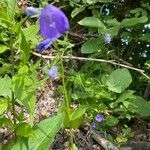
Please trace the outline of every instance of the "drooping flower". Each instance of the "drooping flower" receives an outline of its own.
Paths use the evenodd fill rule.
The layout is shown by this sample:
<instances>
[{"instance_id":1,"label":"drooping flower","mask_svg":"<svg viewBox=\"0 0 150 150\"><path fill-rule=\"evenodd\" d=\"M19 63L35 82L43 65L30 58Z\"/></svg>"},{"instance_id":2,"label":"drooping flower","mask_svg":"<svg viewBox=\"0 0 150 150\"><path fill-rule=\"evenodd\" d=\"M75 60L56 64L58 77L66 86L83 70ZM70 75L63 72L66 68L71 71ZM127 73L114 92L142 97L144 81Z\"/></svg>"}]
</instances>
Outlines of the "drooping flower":
<instances>
[{"instance_id":1,"label":"drooping flower","mask_svg":"<svg viewBox=\"0 0 150 150\"><path fill-rule=\"evenodd\" d=\"M105 34L104 38L105 42L109 44L110 43L112 39L111 35L107 33L108 34Z\"/></svg>"},{"instance_id":2,"label":"drooping flower","mask_svg":"<svg viewBox=\"0 0 150 150\"><path fill-rule=\"evenodd\" d=\"M40 34L44 36L45 38L49 38L53 40L56 40L58 38L65 32L70 28L68 19L64 13L58 8L52 5L47 6L44 10L43 8L43 11L41 13L39 20L40 28Z\"/></svg>"},{"instance_id":3,"label":"drooping flower","mask_svg":"<svg viewBox=\"0 0 150 150\"><path fill-rule=\"evenodd\" d=\"M39 33L46 39L49 39L50 42L49 47L51 46L52 42L56 40L64 33L70 29L70 27L68 19L64 13L58 8L52 5L48 5L47 7L43 9L40 15L39 20L40 29ZM38 49L41 51L43 50Z\"/></svg>"},{"instance_id":4,"label":"drooping flower","mask_svg":"<svg viewBox=\"0 0 150 150\"><path fill-rule=\"evenodd\" d=\"M58 67L57 66L53 66L49 71L48 75L49 75L50 78L53 78L57 75L58 71Z\"/></svg>"},{"instance_id":5,"label":"drooping flower","mask_svg":"<svg viewBox=\"0 0 150 150\"><path fill-rule=\"evenodd\" d=\"M97 129L98 126L97 125L94 121L91 125L91 126L93 129Z\"/></svg>"},{"instance_id":6,"label":"drooping flower","mask_svg":"<svg viewBox=\"0 0 150 150\"><path fill-rule=\"evenodd\" d=\"M40 14L41 10L42 9L32 7L28 7L25 9L25 13L29 16L31 16L31 17L36 15L39 14Z\"/></svg>"},{"instance_id":7,"label":"drooping flower","mask_svg":"<svg viewBox=\"0 0 150 150\"><path fill-rule=\"evenodd\" d=\"M95 118L95 119L97 122L101 122L105 120L104 116L101 114L97 114Z\"/></svg>"},{"instance_id":8,"label":"drooping flower","mask_svg":"<svg viewBox=\"0 0 150 150\"><path fill-rule=\"evenodd\" d=\"M46 49L50 47L52 43L51 39L46 39L44 40L37 45L36 48L39 52L41 52Z\"/></svg>"}]
</instances>

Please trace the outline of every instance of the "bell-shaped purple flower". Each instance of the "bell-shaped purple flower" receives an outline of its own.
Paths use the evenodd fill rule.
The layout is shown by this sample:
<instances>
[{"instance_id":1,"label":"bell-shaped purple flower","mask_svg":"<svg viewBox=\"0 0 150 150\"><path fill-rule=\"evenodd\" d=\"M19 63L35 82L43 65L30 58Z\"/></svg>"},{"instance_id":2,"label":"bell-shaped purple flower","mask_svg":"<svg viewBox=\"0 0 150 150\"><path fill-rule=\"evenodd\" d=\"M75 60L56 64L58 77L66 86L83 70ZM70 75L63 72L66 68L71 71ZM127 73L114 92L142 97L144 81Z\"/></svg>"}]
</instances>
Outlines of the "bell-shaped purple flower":
<instances>
[{"instance_id":1,"label":"bell-shaped purple flower","mask_svg":"<svg viewBox=\"0 0 150 150\"><path fill-rule=\"evenodd\" d=\"M39 18L40 30L40 34L44 36L46 38L48 38L54 41L55 40L57 39L64 33L68 30L69 30L70 27L68 19L64 13L58 8L52 5L47 6L45 9L42 10L42 11Z\"/></svg>"},{"instance_id":2,"label":"bell-shaped purple flower","mask_svg":"<svg viewBox=\"0 0 150 150\"><path fill-rule=\"evenodd\" d=\"M32 16L31 17L36 15L39 14L40 14L41 10L38 8L31 7L27 7L25 10L25 12L28 16Z\"/></svg>"},{"instance_id":3,"label":"bell-shaped purple flower","mask_svg":"<svg viewBox=\"0 0 150 150\"><path fill-rule=\"evenodd\" d=\"M53 66L49 71L48 75L49 75L50 78L53 78L57 75L58 71L58 67L57 66Z\"/></svg>"},{"instance_id":4,"label":"bell-shaped purple flower","mask_svg":"<svg viewBox=\"0 0 150 150\"><path fill-rule=\"evenodd\" d=\"M101 122L105 120L104 116L101 114L97 114L95 118L95 119L97 122Z\"/></svg>"},{"instance_id":5,"label":"bell-shaped purple flower","mask_svg":"<svg viewBox=\"0 0 150 150\"><path fill-rule=\"evenodd\" d=\"M51 46L52 42L56 40L64 33L68 30L70 29L70 27L68 19L64 13L58 8L52 5L48 5L47 7L43 9L39 17L39 21L40 29L39 33L46 39L37 45L37 50L39 50L41 52Z\"/></svg>"},{"instance_id":6,"label":"bell-shaped purple flower","mask_svg":"<svg viewBox=\"0 0 150 150\"><path fill-rule=\"evenodd\" d=\"M36 48L39 52L41 52L46 49L47 49L51 46L52 42L51 39L46 39L44 40L37 45Z\"/></svg>"}]
</instances>

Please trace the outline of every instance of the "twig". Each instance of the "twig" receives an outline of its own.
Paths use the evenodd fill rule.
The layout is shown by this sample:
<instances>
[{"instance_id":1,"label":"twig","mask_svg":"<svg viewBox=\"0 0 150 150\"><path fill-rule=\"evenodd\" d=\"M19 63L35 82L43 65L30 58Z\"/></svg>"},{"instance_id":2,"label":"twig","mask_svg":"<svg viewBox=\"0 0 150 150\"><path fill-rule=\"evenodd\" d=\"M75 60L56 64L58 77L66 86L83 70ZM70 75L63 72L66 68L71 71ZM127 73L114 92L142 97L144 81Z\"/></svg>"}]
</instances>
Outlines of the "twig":
<instances>
[{"instance_id":1,"label":"twig","mask_svg":"<svg viewBox=\"0 0 150 150\"><path fill-rule=\"evenodd\" d=\"M99 134L98 134L93 130L91 130L90 133L91 133L91 137L99 144L106 150L119 150L115 145L105 138L103 137Z\"/></svg>"},{"instance_id":2,"label":"twig","mask_svg":"<svg viewBox=\"0 0 150 150\"><path fill-rule=\"evenodd\" d=\"M62 56L63 59L72 59L76 60L91 61L102 62L106 63L110 63L110 64L119 66L130 69L130 70L134 70L140 73L148 79L150 79L150 77L144 73L144 70L133 67L123 64L121 64L114 61L116 60L107 60L103 59L89 58L82 57L70 56ZM32 52L33 55L46 59L55 59L56 57L57 56L53 56L43 55L36 52Z\"/></svg>"}]
</instances>

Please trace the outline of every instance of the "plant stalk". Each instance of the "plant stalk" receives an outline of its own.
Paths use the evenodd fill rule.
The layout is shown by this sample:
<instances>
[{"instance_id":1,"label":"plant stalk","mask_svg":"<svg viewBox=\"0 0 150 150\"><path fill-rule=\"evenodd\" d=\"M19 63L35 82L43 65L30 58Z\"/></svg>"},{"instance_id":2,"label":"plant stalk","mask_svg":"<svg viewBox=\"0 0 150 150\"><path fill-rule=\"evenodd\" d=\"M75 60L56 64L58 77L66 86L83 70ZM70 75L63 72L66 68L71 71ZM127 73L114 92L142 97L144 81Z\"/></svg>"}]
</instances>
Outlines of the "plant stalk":
<instances>
[{"instance_id":1,"label":"plant stalk","mask_svg":"<svg viewBox=\"0 0 150 150\"><path fill-rule=\"evenodd\" d=\"M68 96L66 88L66 85L64 77L65 76L64 73L63 59L61 57L61 68L62 78L63 88L65 99L66 106L67 110L68 118L69 118L69 122L70 122L70 118L71 116L70 112L70 108ZM70 142L72 150L74 150L73 136L73 131L71 127L69 131L70 131Z\"/></svg>"},{"instance_id":2,"label":"plant stalk","mask_svg":"<svg viewBox=\"0 0 150 150\"><path fill-rule=\"evenodd\" d=\"M10 39L10 43L11 55L11 59L10 57L11 61L10 59L12 65L12 69L11 71L12 79L15 74L15 61L14 57L15 55L15 51L13 45L13 36L11 32ZM13 84L12 86L12 95L11 93L12 98L11 96L12 109L13 121L15 127L16 124L16 120L15 105L15 98L13 88ZM16 132L14 129L15 139L16 137Z\"/></svg>"}]
</instances>

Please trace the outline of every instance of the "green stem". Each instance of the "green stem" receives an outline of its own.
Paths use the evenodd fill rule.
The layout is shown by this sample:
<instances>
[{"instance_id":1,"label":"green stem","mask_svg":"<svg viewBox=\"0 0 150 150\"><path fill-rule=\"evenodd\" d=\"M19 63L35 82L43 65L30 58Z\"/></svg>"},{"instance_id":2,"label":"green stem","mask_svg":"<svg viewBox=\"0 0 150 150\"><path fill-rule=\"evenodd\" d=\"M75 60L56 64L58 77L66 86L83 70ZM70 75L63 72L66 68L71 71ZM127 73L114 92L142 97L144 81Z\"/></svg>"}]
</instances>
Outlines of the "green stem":
<instances>
[{"instance_id":1,"label":"green stem","mask_svg":"<svg viewBox=\"0 0 150 150\"><path fill-rule=\"evenodd\" d=\"M64 75L65 77L64 72L64 70L63 61L61 57L61 65L62 77L63 89L65 98L65 102L67 110L68 117L69 119L69 123L70 121L71 116L70 112L70 108L68 96L66 88L66 85ZM72 149L73 150L74 150L73 137L73 131L71 127L70 129L70 141Z\"/></svg>"},{"instance_id":2,"label":"green stem","mask_svg":"<svg viewBox=\"0 0 150 150\"><path fill-rule=\"evenodd\" d=\"M10 37L10 41L11 55L11 61L10 59L12 67L11 73L12 77L14 76L15 72L15 67L14 69L15 65L15 59L14 61L15 51L13 47L13 36L11 33ZM11 96L12 109L13 119L14 127L16 124L16 120L15 105L15 98L13 88L12 86L12 98ZM16 133L14 129L15 138L16 137Z\"/></svg>"}]
</instances>

